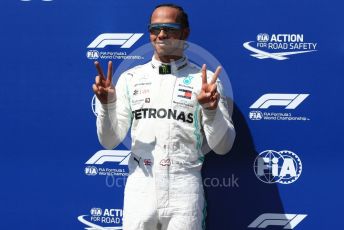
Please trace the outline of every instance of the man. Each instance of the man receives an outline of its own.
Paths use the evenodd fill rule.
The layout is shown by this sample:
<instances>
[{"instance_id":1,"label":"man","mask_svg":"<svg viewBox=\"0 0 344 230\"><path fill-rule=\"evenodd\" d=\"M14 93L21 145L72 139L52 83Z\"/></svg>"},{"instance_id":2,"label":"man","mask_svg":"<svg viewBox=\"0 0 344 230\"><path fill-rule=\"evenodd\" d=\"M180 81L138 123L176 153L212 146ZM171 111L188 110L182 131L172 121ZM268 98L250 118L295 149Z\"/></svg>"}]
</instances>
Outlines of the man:
<instances>
[{"instance_id":1,"label":"man","mask_svg":"<svg viewBox=\"0 0 344 230\"><path fill-rule=\"evenodd\" d=\"M97 120L97 131L100 142L106 148L111 149L118 145L125 137L131 125L132 153L129 160L129 175L126 185L124 199L123 230L155 230L159 229L174 230L199 230L204 227L205 209L202 181L200 172L204 158L203 147L208 146L218 154L226 154L230 149L234 140L235 132L229 115L227 103L222 92L222 87L218 78L221 68L217 68L214 74L207 70L204 64L202 69L190 63L183 53L184 42L187 38L190 32L187 15L181 7L170 4L164 4L156 7L151 16L151 21L149 26L150 40L154 48L154 56L150 62L129 70L121 75L115 88L112 84L112 65L110 61L106 78L98 62L95 63L98 73L93 88L94 92L101 103L101 107Z\"/></svg>"}]
</instances>

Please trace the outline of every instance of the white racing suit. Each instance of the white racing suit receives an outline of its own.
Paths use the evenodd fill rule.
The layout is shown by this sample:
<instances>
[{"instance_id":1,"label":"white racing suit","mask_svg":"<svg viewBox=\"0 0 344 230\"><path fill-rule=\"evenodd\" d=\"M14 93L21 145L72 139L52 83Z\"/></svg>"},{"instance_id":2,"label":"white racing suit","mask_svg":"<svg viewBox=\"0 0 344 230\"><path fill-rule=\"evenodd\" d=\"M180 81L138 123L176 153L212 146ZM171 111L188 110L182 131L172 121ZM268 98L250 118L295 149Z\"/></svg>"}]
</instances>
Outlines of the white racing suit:
<instances>
[{"instance_id":1,"label":"white racing suit","mask_svg":"<svg viewBox=\"0 0 344 230\"><path fill-rule=\"evenodd\" d=\"M121 75L116 86L116 102L101 106L97 121L97 130L100 143L106 148L111 149L118 145L125 137L130 127L132 140L131 155L129 161L129 176L126 183L124 199L123 230L200 230L204 228L205 208L201 171L206 145L219 154L226 154L230 149L234 141L235 131L229 113L227 104L220 81L217 81L218 92L222 95L216 110L207 110L200 105L196 98L201 89L202 81L200 68L188 62L186 57L172 63L170 73L159 74L159 67L162 63L153 58L151 62L131 69ZM208 83L212 77L213 73L207 70Z\"/></svg>"}]
</instances>

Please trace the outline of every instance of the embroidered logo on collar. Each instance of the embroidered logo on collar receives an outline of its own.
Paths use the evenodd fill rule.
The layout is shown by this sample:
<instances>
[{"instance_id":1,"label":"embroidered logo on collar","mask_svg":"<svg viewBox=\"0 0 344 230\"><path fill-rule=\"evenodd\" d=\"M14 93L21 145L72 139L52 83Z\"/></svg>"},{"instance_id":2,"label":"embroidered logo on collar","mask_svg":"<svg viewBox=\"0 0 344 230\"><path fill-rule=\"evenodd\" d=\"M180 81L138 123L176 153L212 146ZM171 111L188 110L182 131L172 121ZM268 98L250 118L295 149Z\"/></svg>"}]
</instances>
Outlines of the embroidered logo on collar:
<instances>
[{"instance_id":1,"label":"embroidered logo on collar","mask_svg":"<svg viewBox=\"0 0 344 230\"><path fill-rule=\"evenodd\" d=\"M159 74L171 74L171 66L169 65L165 65L163 64L159 66Z\"/></svg>"}]
</instances>

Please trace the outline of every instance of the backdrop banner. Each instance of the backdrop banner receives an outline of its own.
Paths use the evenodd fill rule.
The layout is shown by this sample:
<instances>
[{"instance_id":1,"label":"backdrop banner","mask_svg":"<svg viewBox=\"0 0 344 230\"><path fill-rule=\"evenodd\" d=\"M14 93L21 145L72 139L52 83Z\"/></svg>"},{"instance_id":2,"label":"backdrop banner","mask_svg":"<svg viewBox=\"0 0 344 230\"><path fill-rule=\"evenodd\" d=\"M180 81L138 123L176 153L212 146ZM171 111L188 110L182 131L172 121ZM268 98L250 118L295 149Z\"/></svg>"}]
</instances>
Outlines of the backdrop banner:
<instances>
[{"instance_id":1,"label":"backdrop banner","mask_svg":"<svg viewBox=\"0 0 344 230\"><path fill-rule=\"evenodd\" d=\"M232 150L222 157L211 152L206 155L202 171L207 207L206 230L281 229L313 230L318 229L342 229L341 215L344 204L341 165L344 160L342 147L344 124L342 117L344 109L340 94L344 84L344 1L304 0L239 0L185 1L177 0L172 2L183 7L189 16L191 32L184 50L190 61L200 66L205 63L212 72L220 65L224 68L220 76L233 113L232 117L237 134ZM79 1L57 0L6 0L0 2L1 80L0 88L1 104L1 176L0 203L1 229L67 230L122 230L123 194L127 178L131 139L129 135L114 150L105 150L99 143L96 130L96 119L100 106L91 89L97 72L93 62L99 61L105 70L108 61L112 61L114 68L113 81L117 82L121 73L130 68L150 61L153 53L147 26L154 7L163 1L117 0L87 0Z\"/></svg>"}]
</instances>

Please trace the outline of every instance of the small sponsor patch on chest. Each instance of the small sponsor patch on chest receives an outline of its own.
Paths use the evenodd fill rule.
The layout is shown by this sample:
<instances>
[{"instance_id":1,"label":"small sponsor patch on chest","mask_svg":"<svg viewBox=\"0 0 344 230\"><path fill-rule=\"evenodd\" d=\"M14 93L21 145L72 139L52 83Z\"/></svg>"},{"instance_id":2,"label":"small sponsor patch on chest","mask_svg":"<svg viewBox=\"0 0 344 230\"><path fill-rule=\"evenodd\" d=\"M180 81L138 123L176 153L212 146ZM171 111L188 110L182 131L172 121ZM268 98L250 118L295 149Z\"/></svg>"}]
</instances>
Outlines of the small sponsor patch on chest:
<instances>
[{"instance_id":1,"label":"small sponsor patch on chest","mask_svg":"<svg viewBox=\"0 0 344 230\"><path fill-rule=\"evenodd\" d=\"M192 91L187 89L178 89L177 97L188 99L191 99L192 97Z\"/></svg>"}]
</instances>

